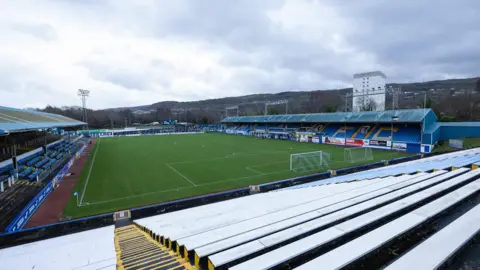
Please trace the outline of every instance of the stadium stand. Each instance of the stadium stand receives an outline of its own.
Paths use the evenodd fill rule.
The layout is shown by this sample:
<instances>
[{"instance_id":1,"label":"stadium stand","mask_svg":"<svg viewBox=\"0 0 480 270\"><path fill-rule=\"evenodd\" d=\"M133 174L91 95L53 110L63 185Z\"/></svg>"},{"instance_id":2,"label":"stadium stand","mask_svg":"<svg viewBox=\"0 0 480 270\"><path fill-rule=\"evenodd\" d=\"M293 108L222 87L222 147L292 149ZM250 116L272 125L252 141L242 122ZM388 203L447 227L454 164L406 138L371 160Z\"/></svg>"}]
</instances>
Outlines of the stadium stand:
<instances>
[{"instance_id":1,"label":"stadium stand","mask_svg":"<svg viewBox=\"0 0 480 270\"><path fill-rule=\"evenodd\" d=\"M301 135L321 137L328 137L330 141L320 143L338 144L348 144L349 139L365 140L362 145L369 147L380 148L394 148L410 152L431 152L437 141L462 138L480 137L480 122L464 122L442 123L437 121L437 117L431 109L411 109L409 110L394 110L379 112L347 112L303 114L240 116L227 117L220 122L226 126L225 133L256 136L259 131L265 133L264 138L276 138L274 135L279 133L281 129L295 134L298 140ZM239 132L230 132L236 128L245 125L254 126L247 134ZM360 141L356 142L350 141L351 146L359 146ZM370 146L368 140L374 140ZM347 125L347 132L343 131ZM309 131L313 134L304 134Z\"/></svg>"},{"instance_id":2,"label":"stadium stand","mask_svg":"<svg viewBox=\"0 0 480 270\"><path fill-rule=\"evenodd\" d=\"M261 124L257 125L256 124L255 130L258 131L265 131L266 130L266 126L264 125L259 125Z\"/></svg>"},{"instance_id":3,"label":"stadium stand","mask_svg":"<svg viewBox=\"0 0 480 270\"><path fill-rule=\"evenodd\" d=\"M340 124L329 124L322 130L321 134L322 133L329 137L333 137L337 132L338 130L342 128Z\"/></svg>"},{"instance_id":4,"label":"stadium stand","mask_svg":"<svg viewBox=\"0 0 480 270\"><path fill-rule=\"evenodd\" d=\"M223 129L222 125L218 124L202 124L197 126L198 129L205 132L222 130Z\"/></svg>"},{"instance_id":5,"label":"stadium stand","mask_svg":"<svg viewBox=\"0 0 480 270\"><path fill-rule=\"evenodd\" d=\"M408 164L395 165L365 172L369 180L359 181L358 173L330 179L319 184L305 185L301 188L290 188L193 208L138 220L134 222L156 236L162 244L198 267L213 269L260 269L281 268L320 269L335 269L353 265L378 249L397 241L399 235L410 233L428 223L435 217L446 214L454 206L466 202L469 197L480 192L480 170L470 170L472 164L480 162L479 148L415 161ZM456 241L444 249L443 258L436 261L440 264L458 250L458 246L463 246L466 241ZM478 223L465 234L464 239L470 239L480 227ZM397 258L390 257L385 264L391 263ZM334 185L330 183L350 182ZM421 242L420 237L415 243Z\"/></svg>"},{"instance_id":6,"label":"stadium stand","mask_svg":"<svg viewBox=\"0 0 480 270\"><path fill-rule=\"evenodd\" d=\"M435 126L436 115L430 110L395 110L397 111L334 113L274 115L258 116L238 116L225 118L222 122L226 128L216 131L247 136L252 136L275 139L291 140L340 145L346 145L358 147L368 147L384 149L395 149L400 151L415 152L429 152L433 149L432 145L422 146L423 141L435 139L434 135L423 132L422 126Z\"/></svg>"},{"instance_id":7,"label":"stadium stand","mask_svg":"<svg viewBox=\"0 0 480 270\"><path fill-rule=\"evenodd\" d=\"M25 181L19 181L15 182L11 187L6 189L4 192L0 193L0 230L2 231L10 222L15 215L20 212L23 207L28 204L31 199L42 189L42 186L34 183L29 183Z\"/></svg>"},{"instance_id":8,"label":"stadium stand","mask_svg":"<svg viewBox=\"0 0 480 270\"><path fill-rule=\"evenodd\" d=\"M412 268L425 269L436 269L440 267L446 258L450 258L476 235L479 233L479 226L470 226L473 224L478 224L480 221L480 205L478 205L459 218L455 220L446 227L428 239L386 268L388 270L400 270ZM451 237L453 235L456 237ZM450 243L446 245L445 243ZM431 252L433 250L436 252Z\"/></svg>"},{"instance_id":9,"label":"stadium stand","mask_svg":"<svg viewBox=\"0 0 480 270\"><path fill-rule=\"evenodd\" d=\"M221 121L224 123L236 123L240 124L253 123L278 123L297 123L360 123L360 124L367 123L392 123L392 117L395 117L399 123L420 123L427 114L434 113L430 110L416 109L410 110L400 110L392 111L374 112L346 113L342 112L334 113L297 114L280 115L250 116L238 116L228 117Z\"/></svg>"},{"instance_id":10,"label":"stadium stand","mask_svg":"<svg viewBox=\"0 0 480 270\"><path fill-rule=\"evenodd\" d=\"M71 156L70 150L74 151L80 145L73 145L70 141L65 141L58 144L55 148L62 152L53 158L44 157L42 152L37 153L23 160L22 163L25 164L18 167L18 179L10 186L8 186L6 179L14 175L13 168L10 168L7 174L1 177L0 176L0 181L4 181L5 192L0 193L0 230L3 230L12 220L30 201L43 187L45 183L41 182L42 180L58 171L68 160ZM36 181L39 176L40 182Z\"/></svg>"},{"instance_id":11,"label":"stadium stand","mask_svg":"<svg viewBox=\"0 0 480 270\"><path fill-rule=\"evenodd\" d=\"M4 136L6 142L11 141L15 141L16 151L9 152L6 160L0 161L0 180L3 184L5 191L0 193L0 230L3 231L12 220L30 201L41 190L45 184L41 181L57 171L67 162L71 155L67 155L73 148L78 146L69 140L61 139L61 135L54 132L47 132L47 130L58 127L69 127L83 125L84 123L58 115L51 114L30 110L23 110L4 107L0 107L0 136ZM27 151L20 151L23 145ZM7 181L13 177L14 181ZM10 149L14 147L4 146ZM15 160L17 166L14 166Z\"/></svg>"},{"instance_id":12,"label":"stadium stand","mask_svg":"<svg viewBox=\"0 0 480 270\"><path fill-rule=\"evenodd\" d=\"M354 137L353 135L360 126L361 125L349 125L345 126L346 125L342 126L332 135L332 137L343 138L350 138Z\"/></svg>"},{"instance_id":13,"label":"stadium stand","mask_svg":"<svg viewBox=\"0 0 480 270\"><path fill-rule=\"evenodd\" d=\"M0 134L7 134L11 132L31 131L37 129L43 129L57 127L62 127L77 126L85 124L79 121L62 116L53 114L45 113L40 112L31 110L25 110L3 107L0 106Z\"/></svg>"},{"instance_id":14,"label":"stadium stand","mask_svg":"<svg viewBox=\"0 0 480 270\"><path fill-rule=\"evenodd\" d=\"M80 135L81 134L87 137L106 137L129 136L146 136L158 134L176 133L197 132L203 131L199 126L189 125L164 125L158 127L138 128L140 129L131 128L119 130L109 130L105 129L99 130L86 130L76 132ZM218 126L213 125L209 127L207 127L211 130L203 130L204 131L211 131L212 126Z\"/></svg>"}]
</instances>

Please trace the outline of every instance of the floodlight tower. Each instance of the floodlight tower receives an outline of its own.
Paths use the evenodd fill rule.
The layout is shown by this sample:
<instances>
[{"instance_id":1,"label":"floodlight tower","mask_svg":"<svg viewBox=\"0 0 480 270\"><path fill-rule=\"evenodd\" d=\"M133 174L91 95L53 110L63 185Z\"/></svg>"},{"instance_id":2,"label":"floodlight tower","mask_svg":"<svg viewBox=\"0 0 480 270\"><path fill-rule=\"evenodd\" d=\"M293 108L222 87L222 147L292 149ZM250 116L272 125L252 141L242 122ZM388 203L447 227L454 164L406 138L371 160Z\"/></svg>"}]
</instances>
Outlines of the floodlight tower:
<instances>
[{"instance_id":1,"label":"floodlight tower","mask_svg":"<svg viewBox=\"0 0 480 270\"><path fill-rule=\"evenodd\" d=\"M231 110L236 110L236 115L238 118L239 114L239 106L229 106L231 107L226 107L225 110L225 114L227 118L228 116L228 111Z\"/></svg>"},{"instance_id":2,"label":"floodlight tower","mask_svg":"<svg viewBox=\"0 0 480 270\"><path fill-rule=\"evenodd\" d=\"M87 130L88 128L88 122L87 113L86 102L86 98L89 96L90 90L82 89L78 89L77 94L77 95L81 97L82 102L83 114L84 121L87 125Z\"/></svg>"},{"instance_id":3,"label":"floodlight tower","mask_svg":"<svg viewBox=\"0 0 480 270\"><path fill-rule=\"evenodd\" d=\"M288 114L288 100L286 99L282 100L280 100L271 102L269 101L265 103L265 109L264 114L267 115L268 115L268 106L273 105L285 104L285 114Z\"/></svg>"}]
</instances>

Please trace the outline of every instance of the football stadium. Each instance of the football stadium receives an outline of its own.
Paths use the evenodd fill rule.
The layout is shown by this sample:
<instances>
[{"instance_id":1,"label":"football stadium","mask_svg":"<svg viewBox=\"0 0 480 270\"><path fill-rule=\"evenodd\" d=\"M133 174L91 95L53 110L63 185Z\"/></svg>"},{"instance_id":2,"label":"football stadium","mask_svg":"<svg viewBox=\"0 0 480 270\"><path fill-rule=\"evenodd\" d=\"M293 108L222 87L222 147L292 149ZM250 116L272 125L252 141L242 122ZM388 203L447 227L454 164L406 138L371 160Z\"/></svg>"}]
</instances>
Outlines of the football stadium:
<instances>
[{"instance_id":1,"label":"football stadium","mask_svg":"<svg viewBox=\"0 0 480 270\"><path fill-rule=\"evenodd\" d=\"M253 0L23 0L0 2L0 220L0 270L421 270L480 270L480 1L413 1Z\"/></svg>"},{"instance_id":2,"label":"football stadium","mask_svg":"<svg viewBox=\"0 0 480 270\"><path fill-rule=\"evenodd\" d=\"M0 107L0 133L3 138L1 172L1 217L0 254L3 269L329 269L406 269L457 268L476 254L480 211L480 148L462 149L463 138L480 138L480 124L476 122L439 122L433 110L423 109L246 116L227 117L216 124L197 124L168 122L155 126L93 130L84 128L86 123L60 115L5 107ZM436 151L439 141L449 141L455 152Z\"/></svg>"}]
</instances>

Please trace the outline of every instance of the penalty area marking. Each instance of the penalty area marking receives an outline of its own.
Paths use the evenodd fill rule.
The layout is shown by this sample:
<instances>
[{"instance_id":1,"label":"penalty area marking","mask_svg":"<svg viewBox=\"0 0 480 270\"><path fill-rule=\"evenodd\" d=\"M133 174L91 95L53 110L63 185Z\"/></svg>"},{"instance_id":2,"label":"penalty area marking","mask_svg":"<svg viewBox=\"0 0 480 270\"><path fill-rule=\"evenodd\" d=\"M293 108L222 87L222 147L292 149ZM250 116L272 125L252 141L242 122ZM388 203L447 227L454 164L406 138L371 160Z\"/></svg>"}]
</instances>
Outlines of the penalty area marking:
<instances>
[{"instance_id":1,"label":"penalty area marking","mask_svg":"<svg viewBox=\"0 0 480 270\"><path fill-rule=\"evenodd\" d=\"M180 176L186 180L194 186L198 186L196 184L184 175L174 168L168 164L165 165L175 172Z\"/></svg>"},{"instance_id":2,"label":"penalty area marking","mask_svg":"<svg viewBox=\"0 0 480 270\"><path fill-rule=\"evenodd\" d=\"M218 158L206 159L168 163L164 164L166 165L186 180L190 182L193 186L187 186L181 187L165 190L156 191L134 195L127 196L108 200L94 202L90 202L90 205L102 204L111 202L124 200L136 198L150 195L171 192L177 192L181 190L189 189L212 185L220 183L233 182L241 180L247 180L253 178L280 173L286 172L292 170L280 170L271 172L263 173L256 171L257 175L227 179L219 181L210 182L203 184L195 184L192 182L182 174L173 168L171 165L180 164L192 163L205 161L209 161L220 160L225 159L225 157L220 157ZM231 157L240 157L244 156L257 155L286 152L290 152L287 149L282 151L269 151L254 153L236 153ZM275 162L259 165L249 166L249 169L267 166L270 165L283 163L287 163L290 161L283 161L279 162ZM341 161L333 161L333 163L345 163L347 162ZM84 204L79 206L85 206Z\"/></svg>"},{"instance_id":3,"label":"penalty area marking","mask_svg":"<svg viewBox=\"0 0 480 270\"><path fill-rule=\"evenodd\" d=\"M95 147L95 152L93 157L92 160L87 177L86 182L84 186L80 200L79 205L82 206L83 201L86 190L86 188L88 184L90 177L92 169L94 165L95 160L98 150L99 149L101 140L98 140L98 144L96 148Z\"/></svg>"},{"instance_id":4,"label":"penalty area marking","mask_svg":"<svg viewBox=\"0 0 480 270\"><path fill-rule=\"evenodd\" d=\"M212 185L220 183L233 182L240 180L247 180L253 178L280 173L286 172L292 170L286 169L288 170L281 170L249 176L244 177L232 178L224 180L205 183L206 184L200 184L196 185L187 178L185 177L186 180L190 182L194 186L187 186L181 187L165 190L156 191L134 195L117 198L109 200L100 201L94 202L90 202L89 205L103 204L106 203L124 200L142 197L145 196L170 192L179 192L177 191ZM178 174L183 177L179 172L169 165L172 164L193 163L196 161L187 161L189 162L170 163L166 165ZM270 165L281 163L286 163L290 161L283 161L281 162L277 162L269 163L261 165L249 166L254 168ZM223 159L225 158L215 158L206 161L212 160L216 160ZM80 203L80 207L87 206L87 203L81 204ZM345 163L347 162L341 161L337 161L333 163ZM310 171L315 171L314 169ZM258 171L257 173L262 173Z\"/></svg>"},{"instance_id":5,"label":"penalty area marking","mask_svg":"<svg viewBox=\"0 0 480 270\"><path fill-rule=\"evenodd\" d=\"M221 157L205 159L201 159L185 161L174 162L168 163L169 165L184 164L200 162L207 162L211 161L222 160L230 158L239 158L247 156L256 156L268 154L281 153L288 153L289 150L284 150L280 151L269 151L253 153L234 153Z\"/></svg>"},{"instance_id":6,"label":"penalty area marking","mask_svg":"<svg viewBox=\"0 0 480 270\"><path fill-rule=\"evenodd\" d=\"M244 168L250 171L254 172L260 175L266 175L264 173L251 168L247 166L247 167Z\"/></svg>"}]
</instances>

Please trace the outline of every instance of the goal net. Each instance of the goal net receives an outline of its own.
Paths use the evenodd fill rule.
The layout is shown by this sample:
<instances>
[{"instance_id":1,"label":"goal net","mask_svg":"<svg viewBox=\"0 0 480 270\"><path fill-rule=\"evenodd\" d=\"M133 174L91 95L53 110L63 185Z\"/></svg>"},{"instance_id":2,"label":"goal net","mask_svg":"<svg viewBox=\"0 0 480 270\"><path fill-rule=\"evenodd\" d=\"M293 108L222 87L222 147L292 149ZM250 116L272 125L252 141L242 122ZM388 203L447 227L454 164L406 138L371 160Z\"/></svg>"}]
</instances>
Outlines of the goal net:
<instances>
[{"instance_id":1,"label":"goal net","mask_svg":"<svg viewBox=\"0 0 480 270\"><path fill-rule=\"evenodd\" d=\"M290 156L290 170L297 172L302 172L311 171L329 168L330 166L330 154L322 151L318 151L316 152L312 152L292 154Z\"/></svg>"},{"instance_id":2,"label":"goal net","mask_svg":"<svg viewBox=\"0 0 480 270\"><path fill-rule=\"evenodd\" d=\"M368 161L373 160L372 148L366 148L360 147L358 148L350 148L344 149L344 160L345 162L354 163L364 161Z\"/></svg>"}]
</instances>

